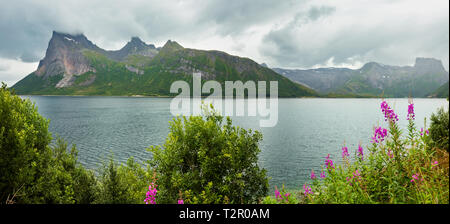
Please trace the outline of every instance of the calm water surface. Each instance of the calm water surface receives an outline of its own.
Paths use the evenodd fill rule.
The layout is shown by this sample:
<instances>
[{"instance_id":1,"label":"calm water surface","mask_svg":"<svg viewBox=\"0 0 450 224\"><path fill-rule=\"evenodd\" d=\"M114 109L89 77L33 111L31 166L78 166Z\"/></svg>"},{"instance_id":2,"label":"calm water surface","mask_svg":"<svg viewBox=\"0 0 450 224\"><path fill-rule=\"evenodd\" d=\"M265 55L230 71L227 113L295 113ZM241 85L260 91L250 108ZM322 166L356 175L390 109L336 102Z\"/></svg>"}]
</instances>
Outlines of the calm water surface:
<instances>
[{"instance_id":1,"label":"calm water surface","mask_svg":"<svg viewBox=\"0 0 450 224\"><path fill-rule=\"evenodd\" d=\"M326 155L330 154L333 159L340 160L340 150L344 143L349 149L350 154L355 153L359 141L364 147L369 144L373 126L379 124L386 127L380 108L380 99L279 99L279 112L277 126L270 128L259 128L259 117L233 117L233 123L238 126L261 131L263 135L263 141L261 142L260 165L267 169L271 186L285 184L287 188L300 189L304 182L308 180L311 169L320 171ZM152 145L159 145L163 143L168 133L168 122L174 118L169 111L170 98L94 97L60 96L22 96L35 102L41 114L50 119L50 131L55 135L61 136L71 144L76 144L79 154L79 159L82 164L90 168L97 168L112 152L115 159L124 162L131 156L140 161L144 161L152 156L145 149ZM448 107L448 102L444 99L414 99L417 125L419 128L424 126L423 118L428 117L441 106ZM406 119L408 99L389 99L388 102L399 115L401 128L406 128L407 123Z\"/></svg>"}]
</instances>

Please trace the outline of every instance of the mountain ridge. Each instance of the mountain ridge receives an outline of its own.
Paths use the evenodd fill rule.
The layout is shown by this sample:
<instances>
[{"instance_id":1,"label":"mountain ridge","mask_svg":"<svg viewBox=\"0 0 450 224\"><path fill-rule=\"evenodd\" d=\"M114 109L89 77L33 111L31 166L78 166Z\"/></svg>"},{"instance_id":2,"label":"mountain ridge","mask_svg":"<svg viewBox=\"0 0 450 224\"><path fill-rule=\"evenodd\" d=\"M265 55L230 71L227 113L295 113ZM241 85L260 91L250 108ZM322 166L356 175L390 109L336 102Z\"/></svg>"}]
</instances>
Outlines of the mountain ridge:
<instances>
[{"instance_id":1,"label":"mountain ridge","mask_svg":"<svg viewBox=\"0 0 450 224\"><path fill-rule=\"evenodd\" d=\"M387 65L375 62L371 62L365 63L360 69L340 68L297 69L291 69L273 68L274 71L297 82L302 83L311 88L324 95L361 95L374 96L395 97L427 97L435 90L449 80L449 74L444 68L441 61L433 58L429 58L417 57L414 66L399 66Z\"/></svg>"},{"instance_id":2,"label":"mountain ridge","mask_svg":"<svg viewBox=\"0 0 450 224\"><path fill-rule=\"evenodd\" d=\"M50 40L45 56L40 62L37 70L16 83L12 88L19 94L44 95L137 95L160 96L174 96L169 92L171 83L178 80L183 80L192 85L192 72L202 72L202 81L213 80L219 81L223 86L225 81L279 81L279 97L293 97L318 96L316 92L302 85L295 83L273 71L258 64L251 59L230 55L225 52L200 50L196 49L185 48L175 41L169 40L161 47L156 48L154 44L147 44L137 37L133 37L125 46L118 50L110 51L102 49L93 43L82 34L67 34L54 31Z\"/></svg>"}]
</instances>

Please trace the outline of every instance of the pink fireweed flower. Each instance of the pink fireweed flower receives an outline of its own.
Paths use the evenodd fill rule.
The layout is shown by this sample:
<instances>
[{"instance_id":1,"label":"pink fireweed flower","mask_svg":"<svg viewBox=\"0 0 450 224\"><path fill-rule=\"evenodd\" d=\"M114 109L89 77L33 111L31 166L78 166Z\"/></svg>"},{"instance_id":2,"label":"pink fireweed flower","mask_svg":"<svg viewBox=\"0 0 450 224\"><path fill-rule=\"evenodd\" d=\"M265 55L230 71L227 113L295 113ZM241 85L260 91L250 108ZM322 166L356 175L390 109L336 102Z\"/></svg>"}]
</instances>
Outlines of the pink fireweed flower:
<instances>
[{"instance_id":1,"label":"pink fireweed flower","mask_svg":"<svg viewBox=\"0 0 450 224\"><path fill-rule=\"evenodd\" d=\"M358 147L358 156L359 156L362 161L363 159L363 157L364 155L362 146L359 144Z\"/></svg>"},{"instance_id":2,"label":"pink fireweed flower","mask_svg":"<svg viewBox=\"0 0 450 224\"><path fill-rule=\"evenodd\" d=\"M418 180L419 174L415 173L417 174L412 175L412 178L410 182L416 182L414 181Z\"/></svg>"},{"instance_id":3,"label":"pink fireweed flower","mask_svg":"<svg viewBox=\"0 0 450 224\"><path fill-rule=\"evenodd\" d=\"M386 101L383 101L381 104L381 109L384 114L385 118L385 121L388 121L394 123L397 121L398 121L398 117L393 110L393 109L390 108Z\"/></svg>"},{"instance_id":4,"label":"pink fireweed flower","mask_svg":"<svg viewBox=\"0 0 450 224\"><path fill-rule=\"evenodd\" d=\"M310 178L314 180L315 178L316 180L316 176L313 170L312 169L310 176Z\"/></svg>"},{"instance_id":5,"label":"pink fireweed flower","mask_svg":"<svg viewBox=\"0 0 450 224\"><path fill-rule=\"evenodd\" d=\"M352 174L352 177L346 177L346 179L350 186L352 186L352 180L359 181L360 179L360 175L359 170L355 170Z\"/></svg>"},{"instance_id":6,"label":"pink fireweed flower","mask_svg":"<svg viewBox=\"0 0 450 224\"><path fill-rule=\"evenodd\" d=\"M349 156L348 149L345 145L342 149L342 156L344 159Z\"/></svg>"},{"instance_id":7,"label":"pink fireweed flower","mask_svg":"<svg viewBox=\"0 0 450 224\"><path fill-rule=\"evenodd\" d=\"M179 199L181 200L178 200L177 204L184 204L184 200L183 199Z\"/></svg>"},{"instance_id":8,"label":"pink fireweed flower","mask_svg":"<svg viewBox=\"0 0 450 224\"><path fill-rule=\"evenodd\" d=\"M409 119L413 120L415 119L414 106L413 102L412 104L411 102L408 106L408 111L407 120L411 120Z\"/></svg>"},{"instance_id":9,"label":"pink fireweed flower","mask_svg":"<svg viewBox=\"0 0 450 224\"><path fill-rule=\"evenodd\" d=\"M275 188L275 193L276 199L281 199L282 197L278 189L277 188L276 186Z\"/></svg>"},{"instance_id":10,"label":"pink fireweed flower","mask_svg":"<svg viewBox=\"0 0 450 224\"><path fill-rule=\"evenodd\" d=\"M419 173L417 173L413 175L412 174L412 178L410 182L413 183L419 181L419 176L420 178L420 182L423 182L424 180L422 177L421 178Z\"/></svg>"},{"instance_id":11,"label":"pink fireweed flower","mask_svg":"<svg viewBox=\"0 0 450 224\"><path fill-rule=\"evenodd\" d=\"M434 168L434 167L438 166L439 162L438 164L438 161L434 161L432 164L432 168Z\"/></svg>"},{"instance_id":12,"label":"pink fireweed flower","mask_svg":"<svg viewBox=\"0 0 450 224\"><path fill-rule=\"evenodd\" d=\"M303 187L304 191L304 195L306 198L309 194L313 194L312 189L308 186L305 184Z\"/></svg>"},{"instance_id":13,"label":"pink fireweed flower","mask_svg":"<svg viewBox=\"0 0 450 224\"><path fill-rule=\"evenodd\" d=\"M392 159L394 155L393 154L391 150L389 148L387 154L389 157L390 158Z\"/></svg>"},{"instance_id":14,"label":"pink fireweed flower","mask_svg":"<svg viewBox=\"0 0 450 224\"><path fill-rule=\"evenodd\" d=\"M322 179L326 178L325 172L324 171L320 173L320 176Z\"/></svg>"},{"instance_id":15,"label":"pink fireweed flower","mask_svg":"<svg viewBox=\"0 0 450 224\"><path fill-rule=\"evenodd\" d=\"M289 201L289 196L292 194L289 193L287 193L283 196L285 196L285 200L288 201Z\"/></svg>"},{"instance_id":16,"label":"pink fireweed flower","mask_svg":"<svg viewBox=\"0 0 450 224\"><path fill-rule=\"evenodd\" d=\"M325 165L327 169L334 169L333 161L330 159L329 160L330 156L329 154L328 154L325 161Z\"/></svg>"},{"instance_id":17,"label":"pink fireweed flower","mask_svg":"<svg viewBox=\"0 0 450 224\"><path fill-rule=\"evenodd\" d=\"M346 181L348 182L351 187L352 185L351 180L353 179L350 177L346 177Z\"/></svg>"},{"instance_id":18,"label":"pink fireweed flower","mask_svg":"<svg viewBox=\"0 0 450 224\"><path fill-rule=\"evenodd\" d=\"M429 135L429 130L425 130L425 133L424 130L425 129L421 128L420 133L421 136L425 135L423 134Z\"/></svg>"},{"instance_id":19,"label":"pink fireweed flower","mask_svg":"<svg viewBox=\"0 0 450 224\"><path fill-rule=\"evenodd\" d=\"M380 126L381 127L376 127L374 130L374 136L372 138L371 143L379 143L383 141L384 141L384 140L387 135L388 134L387 129L383 128Z\"/></svg>"},{"instance_id":20,"label":"pink fireweed flower","mask_svg":"<svg viewBox=\"0 0 450 224\"><path fill-rule=\"evenodd\" d=\"M156 185L153 183L152 182L149 186L149 190L147 191L145 200L143 201L147 204L156 204L157 185Z\"/></svg>"}]
</instances>

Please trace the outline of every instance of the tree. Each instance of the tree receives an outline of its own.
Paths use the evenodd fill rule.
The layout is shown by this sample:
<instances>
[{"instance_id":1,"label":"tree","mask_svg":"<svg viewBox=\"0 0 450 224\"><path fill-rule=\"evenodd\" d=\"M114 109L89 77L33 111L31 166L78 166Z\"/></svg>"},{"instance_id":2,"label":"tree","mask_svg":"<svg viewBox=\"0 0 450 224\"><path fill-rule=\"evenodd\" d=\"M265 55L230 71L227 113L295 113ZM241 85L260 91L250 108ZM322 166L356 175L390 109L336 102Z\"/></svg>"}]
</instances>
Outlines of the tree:
<instances>
[{"instance_id":1,"label":"tree","mask_svg":"<svg viewBox=\"0 0 450 224\"><path fill-rule=\"evenodd\" d=\"M106 204L143 204L144 202L145 196L152 173L148 168L146 169L136 162L132 157L128 159L126 164L122 164L118 165L111 156L109 163L104 165L100 172L98 194L97 194L95 203Z\"/></svg>"},{"instance_id":2,"label":"tree","mask_svg":"<svg viewBox=\"0 0 450 224\"><path fill-rule=\"evenodd\" d=\"M263 136L258 132L233 126L230 118L226 119L226 124L222 125L223 117L216 114L211 105L212 111L204 110L207 116L178 117L170 123L170 132L163 146L152 146L148 149L153 152L153 158L148 162L157 172L158 195L157 199L159 203L176 203L181 193L186 203L254 203L266 195L268 188L268 181L265 170L258 167L258 155L260 151L258 144Z\"/></svg>"},{"instance_id":3,"label":"tree","mask_svg":"<svg viewBox=\"0 0 450 224\"><path fill-rule=\"evenodd\" d=\"M86 170L77 160L77 151L74 145L69 151L67 143L59 137L51 146L51 135L48 131L49 121L39 114L34 104L29 100L24 100L12 93L3 85L0 91L0 202L15 203L90 203L94 201L97 181L92 171Z\"/></svg>"},{"instance_id":4,"label":"tree","mask_svg":"<svg viewBox=\"0 0 450 224\"><path fill-rule=\"evenodd\" d=\"M432 114L431 118L431 125L429 129L430 135L433 141L435 147L445 150L449 151L449 110L445 111L443 107L437 110L437 112Z\"/></svg>"},{"instance_id":5,"label":"tree","mask_svg":"<svg viewBox=\"0 0 450 224\"><path fill-rule=\"evenodd\" d=\"M29 190L45 168L45 164L51 151L48 146L51 140L51 136L48 130L49 121L39 114L34 104L29 100L25 100L13 94L7 89L4 83L0 90L0 198L1 202L5 201L8 196L21 189L20 195Z\"/></svg>"}]
</instances>

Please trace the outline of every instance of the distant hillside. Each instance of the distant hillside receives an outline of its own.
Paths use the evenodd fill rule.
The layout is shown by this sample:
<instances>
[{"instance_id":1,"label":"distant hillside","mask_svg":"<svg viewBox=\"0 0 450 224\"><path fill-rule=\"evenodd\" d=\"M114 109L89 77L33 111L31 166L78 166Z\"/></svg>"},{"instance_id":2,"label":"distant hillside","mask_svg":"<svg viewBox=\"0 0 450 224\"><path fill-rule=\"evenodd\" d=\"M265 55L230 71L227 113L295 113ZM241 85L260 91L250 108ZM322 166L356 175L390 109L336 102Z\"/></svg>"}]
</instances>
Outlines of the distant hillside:
<instances>
[{"instance_id":1,"label":"distant hillside","mask_svg":"<svg viewBox=\"0 0 450 224\"><path fill-rule=\"evenodd\" d=\"M136 95L159 96L172 96L178 94L170 94L170 85L177 80L184 80L191 83L193 71L202 72L202 81L217 80L224 86L224 81L278 81L279 97L292 97L317 96L316 92L300 84L293 82L270 69L260 65L250 59L234 56L218 51L208 51L184 48L175 41L168 41L162 48L157 48L153 45L145 43L137 37L133 37L122 49L115 51L108 51L98 47L81 34L75 36L54 31L46 52L45 58L41 60L36 71L27 76L12 87L18 94L49 95Z\"/></svg>"},{"instance_id":2,"label":"distant hillside","mask_svg":"<svg viewBox=\"0 0 450 224\"><path fill-rule=\"evenodd\" d=\"M432 93L428 95L429 97L446 98L450 97L449 96L449 82L447 81L448 82L444 84L436 90L432 92Z\"/></svg>"},{"instance_id":3,"label":"distant hillside","mask_svg":"<svg viewBox=\"0 0 450 224\"><path fill-rule=\"evenodd\" d=\"M364 96L380 96L382 93L384 97L426 97L432 92L436 90L449 80L449 74L444 68L441 61L430 58L417 58L414 66L393 66L372 62L365 64L361 69L335 68L325 68L302 70L294 70L275 68L273 70L286 77L296 82L301 83L323 94L345 96L345 95Z\"/></svg>"}]
</instances>

